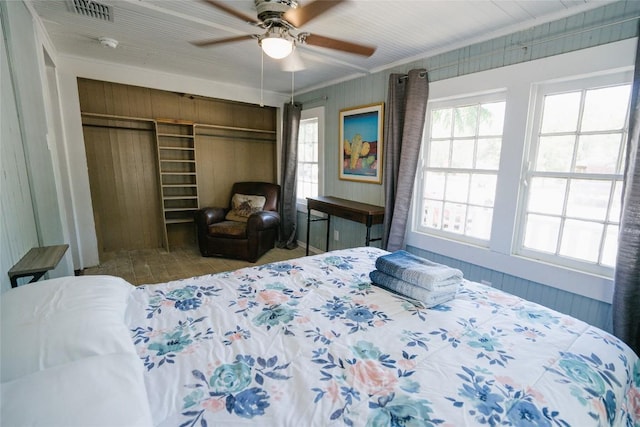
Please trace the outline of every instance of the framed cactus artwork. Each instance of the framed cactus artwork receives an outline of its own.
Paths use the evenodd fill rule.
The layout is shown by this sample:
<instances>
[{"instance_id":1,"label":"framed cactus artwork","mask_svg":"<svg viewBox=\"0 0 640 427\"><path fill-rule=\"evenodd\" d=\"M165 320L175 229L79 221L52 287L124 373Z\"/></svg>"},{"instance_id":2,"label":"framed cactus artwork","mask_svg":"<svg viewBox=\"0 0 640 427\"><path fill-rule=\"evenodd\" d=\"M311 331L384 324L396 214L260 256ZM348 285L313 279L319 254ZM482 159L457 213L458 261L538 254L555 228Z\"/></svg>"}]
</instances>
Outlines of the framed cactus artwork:
<instances>
[{"instance_id":1,"label":"framed cactus artwork","mask_svg":"<svg viewBox=\"0 0 640 427\"><path fill-rule=\"evenodd\" d=\"M380 184L382 179L383 132L384 112L384 103L379 103L340 110L340 133L339 140L340 154L339 179L348 180Z\"/></svg>"}]
</instances>

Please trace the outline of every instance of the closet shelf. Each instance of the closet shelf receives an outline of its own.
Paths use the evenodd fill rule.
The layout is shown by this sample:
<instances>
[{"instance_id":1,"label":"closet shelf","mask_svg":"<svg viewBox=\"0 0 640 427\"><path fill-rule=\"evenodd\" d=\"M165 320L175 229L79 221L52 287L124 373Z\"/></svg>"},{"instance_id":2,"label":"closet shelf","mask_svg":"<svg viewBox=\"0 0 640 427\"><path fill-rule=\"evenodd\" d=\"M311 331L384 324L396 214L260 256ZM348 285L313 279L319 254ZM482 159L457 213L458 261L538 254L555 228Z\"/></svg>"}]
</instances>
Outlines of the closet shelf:
<instances>
[{"instance_id":1,"label":"closet shelf","mask_svg":"<svg viewBox=\"0 0 640 427\"><path fill-rule=\"evenodd\" d=\"M166 208L165 207L164 212L178 212L195 211L199 209L198 207L190 207L192 208L186 207L182 207L184 208Z\"/></svg>"},{"instance_id":2,"label":"closet shelf","mask_svg":"<svg viewBox=\"0 0 640 427\"><path fill-rule=\"evenodd\" d=\"M197 182L195 140L195 128L193 122L169 119L156 119L155 124L159 180L162 199L162 212L164 223L164 237L165 247L169 252L169 227L181 227L175 224L194 223L193 214L199 207L199 202ZM188 169L182 171L174 169Z\"/></svg>"},{"instance_id":3,"label":"closet shelf","mask_svg":"<svg viewBox=\"0 0 640 427\"><path fill-rule=\"evenodd\" d=\"M196 163L196 161L194 160L189 159L185 160L179 159L162 159L159 161L167 163Z\"/></svg>"},{"instance_id":4,"label":"closet shelf","mask_svg":"<svg viewBox=\"0 0 640 427\"><path fill-rule=\"evenodd\" d=\"M161 150L168 150L187 151L195 151L195 148L193 147L186 147L166 146L159 146L158 148Z\"/></svg>"},{"instance_id":5,"label":"closet shelf","mask_svg":"<svg viewBox=\"0 0 640 427\"><path fill-rule=\"evenodd\" d=\"M186 135L188 134L177 134L161 133L157 133L157 136L160 137L180 138L190 138L190 139L194 138L194 135L192 134Z\"/></svg>"},{"instance_id":6,"label":"closet shelf","mask_svg":"<svg viewBox=\"0 0 640 427\"><path fill-rule=\"evenodd\" d=\"M196 176L196 172L162 172L161 170L160 174L163 175L172 175L179 176L177 175L190 176Z\"/></svg>"},{"instance_id":7,"label":"closet shelf","mask_svg":"<svg viewBox=\"0 0 640 427\"><path fill-rule=\"evenodd\" d=\"M193 218L183 218L179 219L166 219L165 222L167 224L174 224L189 223L194 222Z\"/></svg>"},{"instance_id":8,"label":"closet shelf","mask_svg":"<svg viewBox=\"0 0 640 427\"><path fill-rule=\"evenodd\" d=\"M163 200L196 200L199 198L196 196L167 196L163 197Z\"/></svg>"}]
</instances>

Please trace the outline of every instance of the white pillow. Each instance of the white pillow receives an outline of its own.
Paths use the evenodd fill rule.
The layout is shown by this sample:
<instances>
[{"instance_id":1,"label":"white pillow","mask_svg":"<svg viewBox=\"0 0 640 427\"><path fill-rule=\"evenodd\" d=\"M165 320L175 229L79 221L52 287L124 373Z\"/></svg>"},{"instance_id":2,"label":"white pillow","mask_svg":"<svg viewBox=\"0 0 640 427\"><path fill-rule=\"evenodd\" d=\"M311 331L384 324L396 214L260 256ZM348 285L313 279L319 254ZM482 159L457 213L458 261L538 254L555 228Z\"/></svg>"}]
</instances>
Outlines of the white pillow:
<instances>
[{"instance_id":1,"label":"white pillow","mask_svg":"<svg viewBox=\"0 0 640 427\"><path fill-rule=\"evenodd\" d=\"M124 322L124 315L128 299L133 286L122 279L110 276L81 276L58 278L24 285L1 294L1 323L0 330L2 341L0 352L0 381L6 382L47 368L64 364L86 357L116 353L136 354L130 332Z\"/></svg>"},{"instance_id":2,"label":"white pillow","mask_svg":"<svg viewBox=\"0 0 640 427\"><path fill-rule=\"evenodd\" d=\"M231 209L226 215L225 219L231 221L247 222L250 215L257 212L262 211L266 202L266 198L264 196L254 195L234 194L232 198Z\"/></svg>"},{"instance_id":3,"label":"white pillow","mask_svg":"<svg viewBox=\"0 0 640 427\"><path fill-rule=\"evenodd\" d=\"M137 355L124 354L95 356L40 371L1 385L0 404L0 426L95 427L153 426L143 376L143 366Z\"/></svg>"}]
</instances>

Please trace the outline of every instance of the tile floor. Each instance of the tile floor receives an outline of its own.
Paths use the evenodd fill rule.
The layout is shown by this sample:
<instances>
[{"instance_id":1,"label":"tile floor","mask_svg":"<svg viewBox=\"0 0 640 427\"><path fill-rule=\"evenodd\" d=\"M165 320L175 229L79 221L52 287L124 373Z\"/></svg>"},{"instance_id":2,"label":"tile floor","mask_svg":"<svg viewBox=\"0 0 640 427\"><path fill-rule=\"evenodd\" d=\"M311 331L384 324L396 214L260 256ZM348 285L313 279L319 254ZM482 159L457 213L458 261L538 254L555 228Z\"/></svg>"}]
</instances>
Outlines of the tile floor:
<instances>
[{"instance_id":1,"label":"tile floor","mask_svg":"<svg viewBox=\"0 0 640 427\"><path fill-rule=\"evenodd\" d=\"M196 247L176 248L168 252L161 248L154 249L128 250L107 253L99 266L85 269L82 274L87 275L111 275L121 277L135 285L167 282L173 280L237 269L243 267L259 265L277 261L300 257L305 255L305 247L301 246L292 250L274 248L261 257L255 264L244 261L222 258L202 257Z\"/></svg>"}]
</instances>

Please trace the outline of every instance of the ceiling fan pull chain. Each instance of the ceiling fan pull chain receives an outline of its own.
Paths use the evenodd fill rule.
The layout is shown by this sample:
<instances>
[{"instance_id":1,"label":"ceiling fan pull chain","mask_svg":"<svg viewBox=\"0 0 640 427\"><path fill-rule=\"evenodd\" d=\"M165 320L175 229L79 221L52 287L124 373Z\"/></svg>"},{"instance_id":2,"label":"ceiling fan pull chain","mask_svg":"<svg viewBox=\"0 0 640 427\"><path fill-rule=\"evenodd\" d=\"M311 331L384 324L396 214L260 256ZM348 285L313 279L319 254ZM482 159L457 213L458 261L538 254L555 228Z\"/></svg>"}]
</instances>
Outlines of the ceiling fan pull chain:
<instances>
[{"instance_id":1,"label":"ceiling fan pull chain","mask_svg":"<svg viewBox=\"0 0 640 427\"><path fill-rule=\"evenodd\" d=\"M260 96L260 107L264 107L263 96L263 90L264 70L264 51L263 53L261 49L261 77Z\"/></svg>"},{"instance_id":2,"label":"ceiling fan pull chain","mask_svg":"<svg viewBox=\"0 0 640 427\"><path fill-rule=\"evenodd\" d=\"M291 74L292 78L291 79L291 103L293 106L294 102L294 79L295 71L292 71Z\"/></svg>"}]
</instances>

